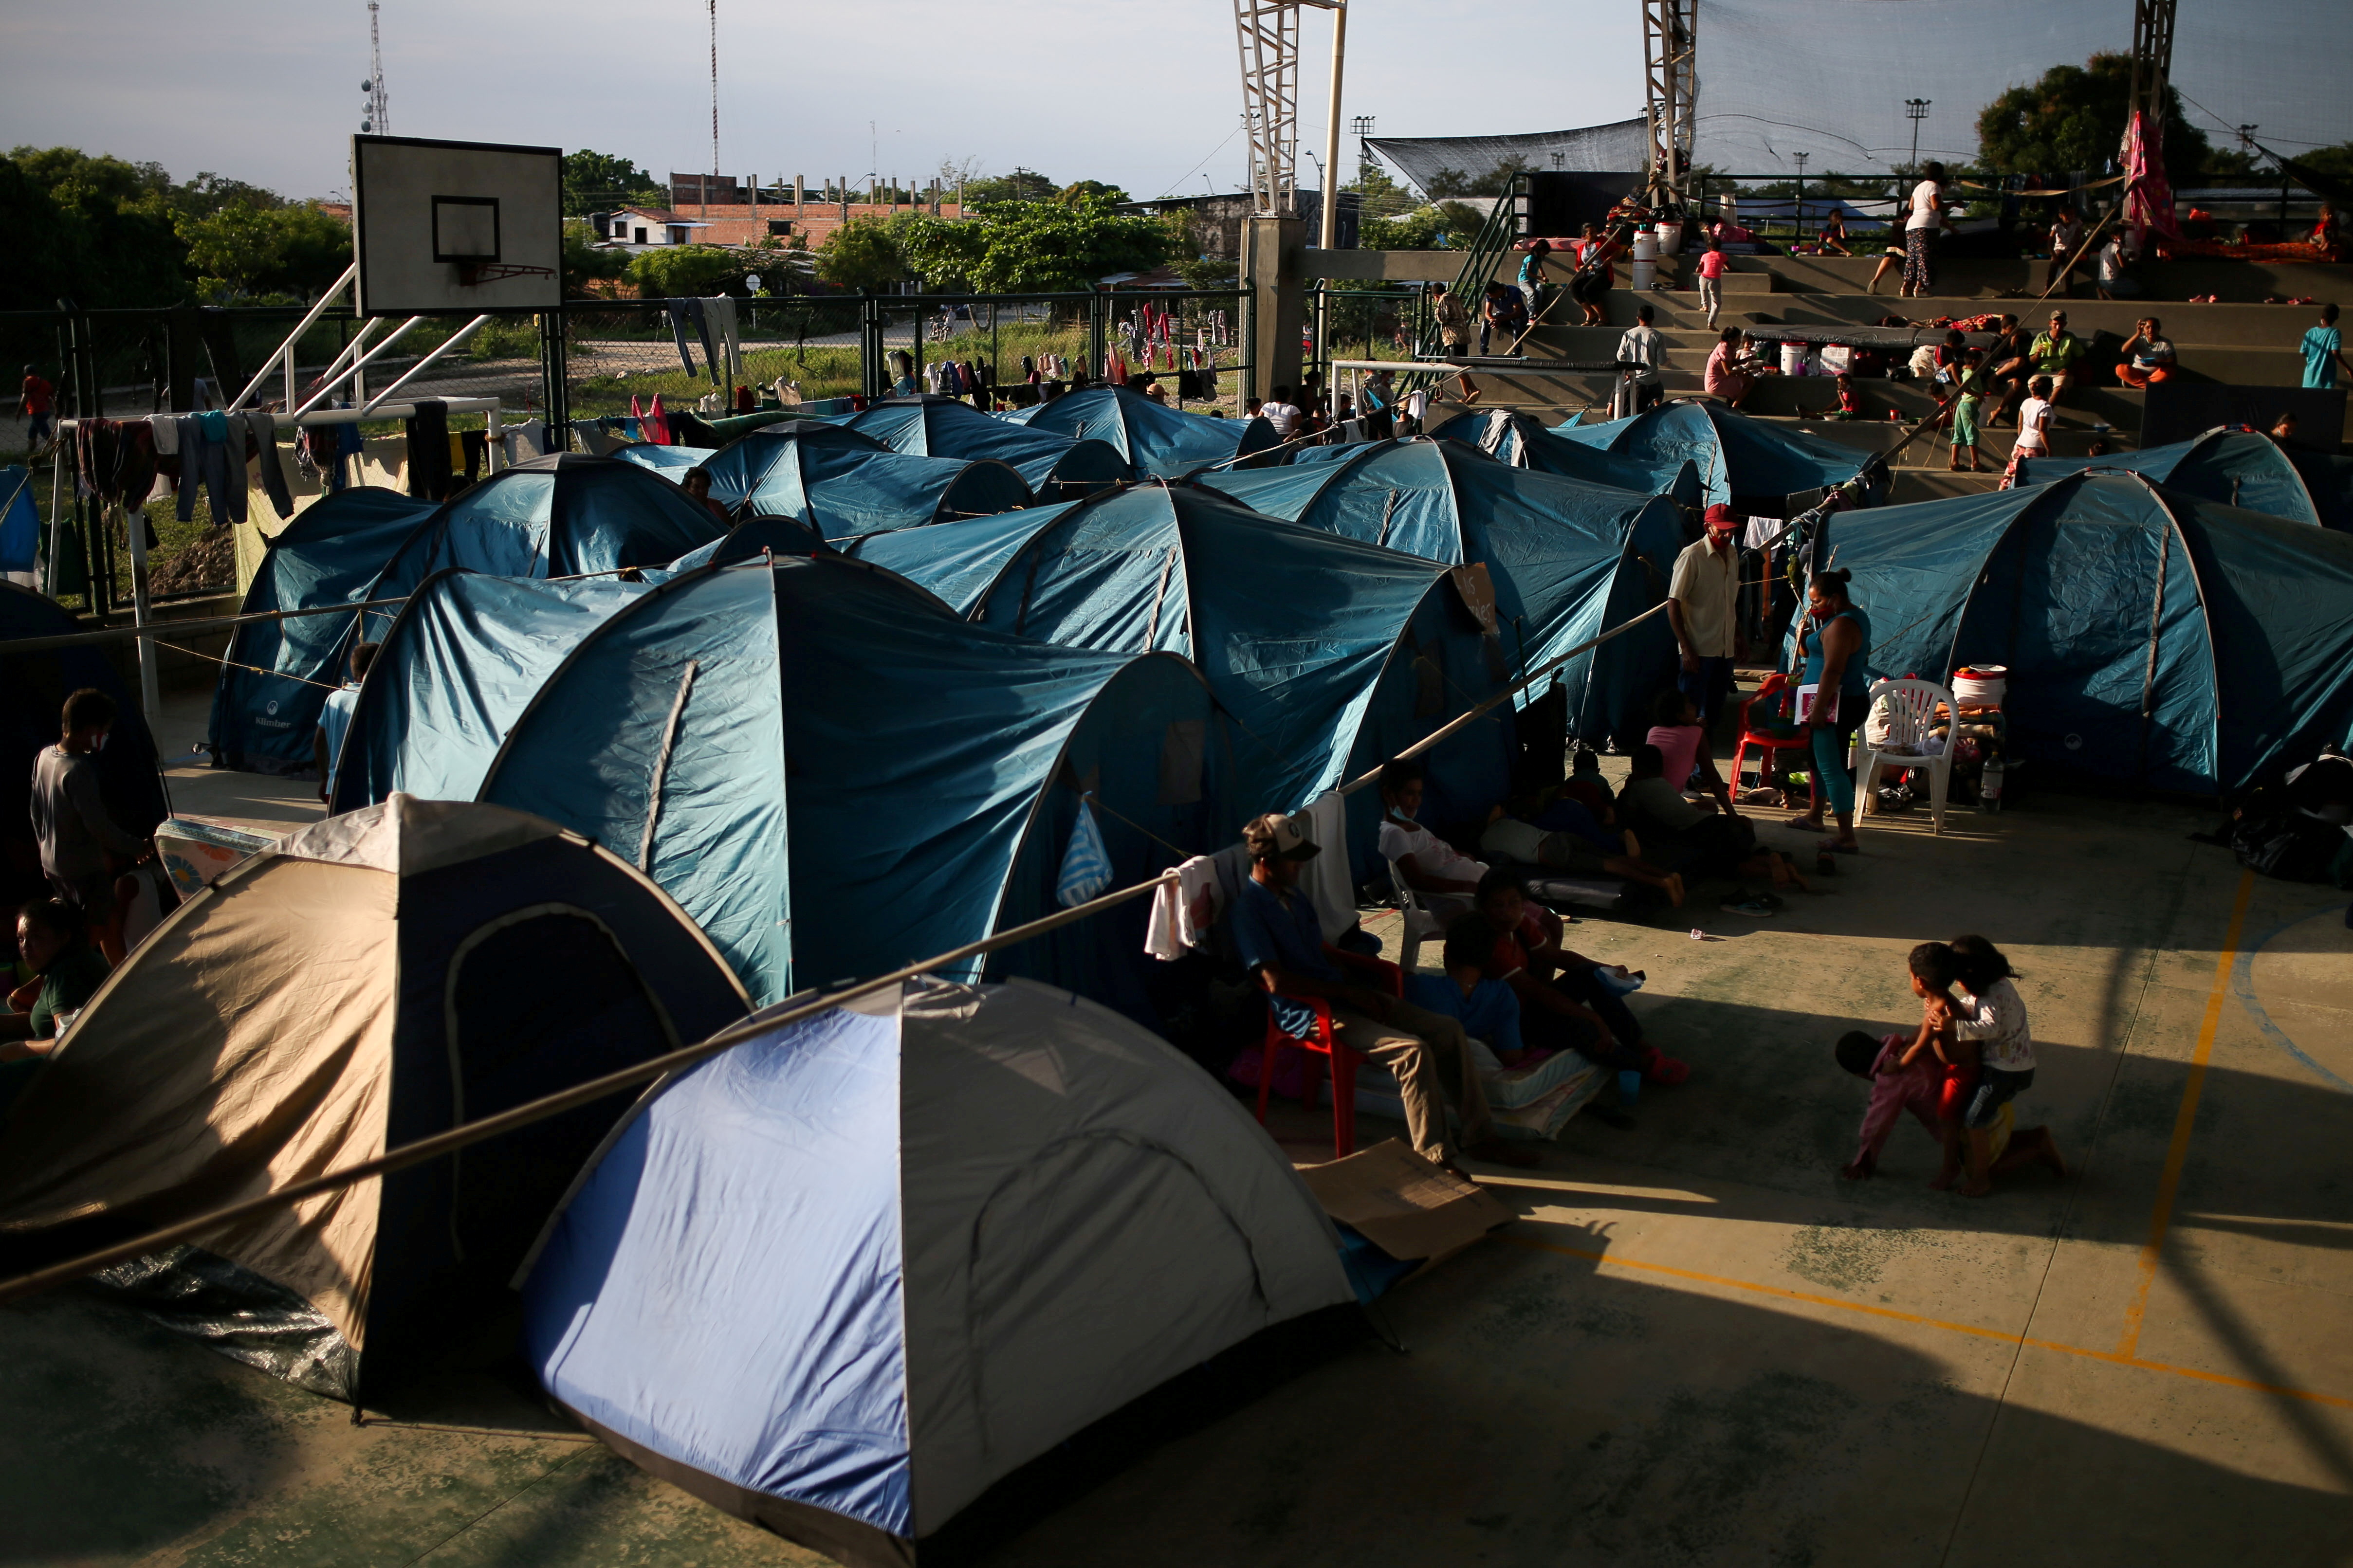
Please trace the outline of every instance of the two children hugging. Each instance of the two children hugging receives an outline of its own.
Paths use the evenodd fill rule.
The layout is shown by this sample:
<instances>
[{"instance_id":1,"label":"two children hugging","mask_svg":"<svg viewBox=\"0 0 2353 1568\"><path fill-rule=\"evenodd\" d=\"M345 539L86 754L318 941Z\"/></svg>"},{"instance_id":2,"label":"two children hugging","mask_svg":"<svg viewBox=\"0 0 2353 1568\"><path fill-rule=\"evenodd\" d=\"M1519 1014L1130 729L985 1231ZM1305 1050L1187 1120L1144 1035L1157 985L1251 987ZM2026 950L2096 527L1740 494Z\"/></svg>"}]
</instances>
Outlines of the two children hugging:
<instances>
[{"instance_id":1,"label":"two children hugging","mask_svg":"<svg viewBox=\"0 0 2353 1568\"><path fill-rule=\"evenodd\" d=\"M1908 1109L1938 1138L1944 1154L1932 1187L1947 1190L1959 1179L1964 1196L1982 1196L1991 1190L1990 1176L2040 1162L2063 1178L2067 1168L2048 1128L2016 1128L2013 1100L2032 1083L2035 1063L2031 1028L2008 959L1983 936L1962 936L1948 943L1926 942L1911 951L1908 962L1912 989L1923 1005L1922 1022L1913 1037L1893 1033L1876 1039L1857 1030L1841 1037L1834 1049L1841 1066L1873 1084L1859 1153L1842 1171L1852 1180L1873 1175L1887 1135Z\"/></svg>"}]
</instances>

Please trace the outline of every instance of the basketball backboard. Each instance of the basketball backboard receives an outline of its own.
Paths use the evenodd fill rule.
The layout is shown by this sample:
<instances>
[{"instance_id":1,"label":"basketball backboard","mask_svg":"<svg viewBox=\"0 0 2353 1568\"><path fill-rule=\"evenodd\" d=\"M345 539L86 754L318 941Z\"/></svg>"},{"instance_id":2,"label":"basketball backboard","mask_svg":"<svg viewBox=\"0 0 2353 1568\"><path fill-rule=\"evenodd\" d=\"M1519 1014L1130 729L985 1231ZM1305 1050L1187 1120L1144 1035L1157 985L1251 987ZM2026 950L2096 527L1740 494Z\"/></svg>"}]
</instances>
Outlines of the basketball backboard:
<instances>
[{"instance_id":1,"label":"basketball backboard","mask_svg":"<svg viewBox=\"0 0 2353 1568\"><path fill-rule=\"evenodd\" d=\"M353 138L353 220L358 310L365 316L531 312L558 308L562 301L561 153L560 149L355 134Z\"/></svg>"}]
</instances>

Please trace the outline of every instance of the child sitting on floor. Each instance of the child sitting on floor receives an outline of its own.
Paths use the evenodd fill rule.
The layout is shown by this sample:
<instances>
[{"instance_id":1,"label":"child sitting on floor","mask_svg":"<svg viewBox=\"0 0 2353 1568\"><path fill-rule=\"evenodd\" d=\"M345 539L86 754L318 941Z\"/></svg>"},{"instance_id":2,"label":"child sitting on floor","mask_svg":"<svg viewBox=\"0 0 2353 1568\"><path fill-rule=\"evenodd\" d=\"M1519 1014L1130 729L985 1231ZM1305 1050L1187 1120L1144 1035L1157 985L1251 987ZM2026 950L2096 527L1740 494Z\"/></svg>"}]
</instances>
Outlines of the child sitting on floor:
<instances>
[{"instance_id":1,"label":"child sitting on floor","mask_svg":"<svg viewBox=\"0 0 2353 1568\"><path fill-rule=\"evenodd\" d=\"M1871 1083L1871 1097L1862 1123L1858 1153L1841 1172L1849 1180L1867 1179L1876 1173L1880 1154L1891 1131L1905 1111L1910 1110L1941 1146L1944 1135L1936 1114L1943 1087L1941 1065L1930 1060L1905 1061L1907 1037L1899 1032L1875 1037L1861 1031L1851 1031L1839 1039L1833 1050L1841 1068Z\"/></svg>"},{"instance_id":2,"label":"child sitting on floor","mask_svg":"<svg viewBox=\"0 0 2353 1568\"><path fill-rule=\"evenodd\" d=\"M1973 1049L1980 1061L1976 1079L1958 1121L1966 1142L1968 1180L1962 1189L1964 1195L1981 1196L1990 1190L1989 1176L2030 1161L2041 1161L2063 1178L2067 1169L2048 1128L2015 1129L2013 1099L2032 1085L2036 1065L2026 1007L2013 983L2015 973L2006 957L1983 936L1966 935L1949 943L1961 994L1948 1004L1952 1034L1964 1047Z\"/></svg>"}]
</instances>

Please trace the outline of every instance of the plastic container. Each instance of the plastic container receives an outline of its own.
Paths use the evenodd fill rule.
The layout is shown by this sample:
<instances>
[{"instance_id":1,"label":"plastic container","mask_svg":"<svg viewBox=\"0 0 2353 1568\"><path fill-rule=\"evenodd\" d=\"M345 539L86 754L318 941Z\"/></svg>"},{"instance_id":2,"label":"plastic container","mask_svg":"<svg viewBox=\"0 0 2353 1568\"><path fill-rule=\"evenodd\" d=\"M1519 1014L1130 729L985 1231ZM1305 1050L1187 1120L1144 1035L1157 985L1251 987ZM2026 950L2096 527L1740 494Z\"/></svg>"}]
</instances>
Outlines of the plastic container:
<instances>
[{"instance_id":1,"label":"plastic container","mask_svg":"<svg viewBox=\"0 0 2353 1568\"><path fill-rule=\"evenodd\" d=\"M1965 667L1956 671L1953 679L1953 691L1957 704L1969 707L2000 707L2006 695L2006 666L1987 666L1983 667Z\"/></svg>"},{"instance_id":2,"label":"plastic container","mask_svg":"<svg viewBox=\"0 0 2353 1568\"><path fill-rule=\"evenodd\" d=\"M1658 254L1662 257L1680 255L1684 226L1679 222L1660 222L1655 227Z\"/></svg>"},{"instance_id":3,"label":"plastic container","mask_svg":"<svg viewBox=\"0 0 2353 1568\"><path fill-rule=\"evenodd\" d=\"M1659 242L1655 234L1648 231L1638 231L1633 238L1630 284L1638 292L1654 288L1657 277L1657 263L1660 253Z\"/></svg>"},{"instance_id":4,"label":"plastic container","mask_svg":"<svg viewBox=\"0 0 2353 1568\"><path fill-rule=\"evenodd\" d=\"M1789 376L1803 376L1806 373L1806 344L1791 342L1785 342L1780 344L1780 368L1783 374Z\"/></svg>"}]
</instances>

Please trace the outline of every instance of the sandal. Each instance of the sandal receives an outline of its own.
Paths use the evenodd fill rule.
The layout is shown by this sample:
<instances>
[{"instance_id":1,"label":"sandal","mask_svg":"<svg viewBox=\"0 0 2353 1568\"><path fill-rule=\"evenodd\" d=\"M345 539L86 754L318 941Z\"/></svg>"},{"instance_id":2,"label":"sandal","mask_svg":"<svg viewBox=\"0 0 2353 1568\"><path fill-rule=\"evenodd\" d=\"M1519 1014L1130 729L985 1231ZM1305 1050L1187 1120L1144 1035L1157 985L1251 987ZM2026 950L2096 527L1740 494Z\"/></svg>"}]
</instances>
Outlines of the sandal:
<instances>
[{"instance_id":1,"label":"sandal","mask_svg":"<svg viewBox=\"0 0 2353 1568\"><path fill-rule=\"evenodd\" d=\"M1861 855L1863 851L1859 842L1842 843L1834 837L1824 838L1818 847L1820 852L1836 855Z\"/></svg>"}]
</instances>

